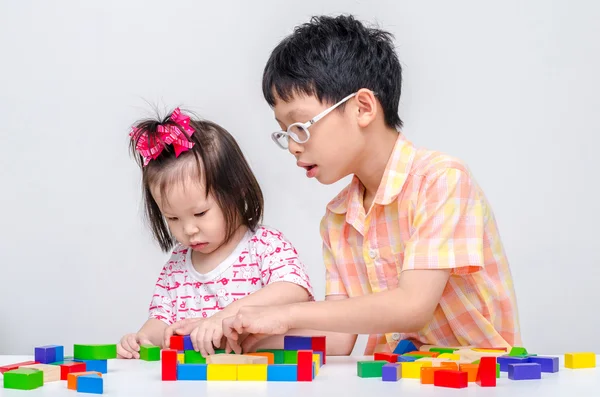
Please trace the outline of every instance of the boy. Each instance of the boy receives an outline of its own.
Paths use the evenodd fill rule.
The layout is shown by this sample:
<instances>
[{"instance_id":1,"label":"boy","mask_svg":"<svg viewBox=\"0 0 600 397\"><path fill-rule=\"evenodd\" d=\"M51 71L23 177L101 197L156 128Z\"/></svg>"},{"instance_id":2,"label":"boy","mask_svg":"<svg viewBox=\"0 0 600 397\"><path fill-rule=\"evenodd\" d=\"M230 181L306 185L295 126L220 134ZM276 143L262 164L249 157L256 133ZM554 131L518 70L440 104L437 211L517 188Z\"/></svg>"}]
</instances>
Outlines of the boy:
<instances>
[{"instance_id":1,"label":"boy","mask_svg":"<svg viewBox=\"0 0 600 397\"><path fill-rule=\"evenodd\" d=\"M255 348L258 340L268 334L315 333L328 335L328 354L350 354L358 334L370 334L365 354L393 350L400 340L409 339L418 345L510 347L521 343L516 300L511 274L492 210L483 193L463 163L442 153L416 148L399 130L403 126L397 112L401 90L401 67L388 32L366 27L350 16L312 18L311 22L298 27L275 48L264 70L263 92L282 130L272 135L278 146L294 155L298 166L304 168L307 176L325 184L335 183L347 175L353 175L352 182L328 204L321 225L326 276L326 300L274 307L247 307L223 322L225 334L237 352L241 334L251 334L242 345L245 350Z\"/></svg>"}]
</instances>

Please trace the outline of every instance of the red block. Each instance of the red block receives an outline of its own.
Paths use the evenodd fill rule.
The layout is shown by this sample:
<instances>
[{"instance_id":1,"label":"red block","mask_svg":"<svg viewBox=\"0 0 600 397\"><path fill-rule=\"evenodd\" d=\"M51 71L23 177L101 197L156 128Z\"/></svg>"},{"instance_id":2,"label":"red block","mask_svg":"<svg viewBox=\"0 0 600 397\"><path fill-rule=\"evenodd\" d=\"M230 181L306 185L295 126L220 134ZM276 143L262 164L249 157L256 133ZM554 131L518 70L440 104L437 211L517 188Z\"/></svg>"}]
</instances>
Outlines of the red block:
<instances>
[{"instance_id":1,"label":"red block","mask_svg":"<svg viewBox=\"0 0 600 397\"><path fill-rule=\"evenodd\" d=\"M323 365L326 364L326 337L324 336L313 336L312 339L312 348L313 352L322 352L323 354Z\"/></svg>"},{"instance_id":2,"label":"red block","mask_svg":"<svg viewBox=\"0 0 600 397\"><path fill-rule=\"evenodd\" d=\"M8 365L0 367L0 373L4 373L12 370L17 369L22 366L30 365L39 364L38 362L34 361L25 361L27 362L22 362Z\"/></svg>"},{"instance_id":3,"label":"red block","mask_svg":"<svg viewBox=\"0 0 600 397\"><path fill-rule=\"evenodd\" d=\"M81 372L85 372L87 371L86 367L86 363L82 362L66 362L68 363L60 364L61 380L68 380L68 374L70 373Z\"/></svg>"},{"instance_id":4,"label":"red block","mask_svg":"<svg viewBox=\"0 0 600 397\"><path fill-rule=\"evenodd\" d=\"M184 336L175 335L170 337L170 349L172 349L178 351L184 351Z\"/></svg>"},{"instance_id":5,"label":"red block","mask_svg":"<svg viewBox=\"0 0 600 397\"><path fill-rule=\"evenodd\" d=\"M299 350L297 353L297 381L309 381L309 382L313 380L313 350Z\"/></svg>"},{"instance_id":6,"label":"red block","mask_svg":"<svg viewBox=\"0 0 600 397\"><path fill-rule=\"evenodd\" d=\"M479 386L484 387L496 387L496 376L497 362L496 357L482 357L480 360L476 381Z\"/></svg>"},{"instance_id":7,"label":"red block","mask_svg":"<svg viewBox=\"0 0 600 397\"><path fill-rule=\"evenodd\" d=\"M468 374L467 372L451 370L440 370L434 372L434 385L436 386L452 388L464 388L468 387Z\"/></svg>"},{"instance_id":8,"label":"red block","mask_svg":"<svg viewBox=\"0 0 600 397\"><path fill-rule=\"evenodd\" d=\"M163 349L162 352L162 381L177 381L177 350L173 349Z\"/></svg>"},{"instance_id":9,"label":"red block","mask_svg":"<svg viewBox=\"0 0 600 397\"><path fill-rule=\"evenodd\" d=\"M374 353L374 361L381 361L379 360L387 361L391 363L396 363L399 356L398 354L381 352L383 353Z\"/></svg>"}]
</instances>

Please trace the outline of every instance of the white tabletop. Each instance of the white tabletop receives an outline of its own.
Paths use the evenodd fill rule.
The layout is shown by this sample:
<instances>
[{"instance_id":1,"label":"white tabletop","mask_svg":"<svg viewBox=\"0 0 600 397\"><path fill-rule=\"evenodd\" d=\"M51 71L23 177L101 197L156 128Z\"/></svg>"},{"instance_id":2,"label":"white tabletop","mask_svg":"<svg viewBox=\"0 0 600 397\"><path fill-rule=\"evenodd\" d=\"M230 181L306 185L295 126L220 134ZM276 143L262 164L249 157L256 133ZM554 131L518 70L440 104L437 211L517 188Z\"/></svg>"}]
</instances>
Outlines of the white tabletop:
<instances>
[{"instance_id":1,"label":"white tabletop","mask_svg":"<svg viewBox=\"0 0 600 397\"><path fill-rule=\"evenodd\" d=\"M442 388L431 385L421 385L418 379L402 379L397 382L385 382L376 378L365 379L357 377L356 362L360 360L372 360L372 357L327 357L327 363L313 382L244 382L184 381L162 382L160 374L160 362L148 362L136 360L110 360L108 364L108 373L104 375L104 393L108 396L178 396L229 397L274 396L278 397L323 396L398 396L416 395L421 396L536 396L542 397L561 396L600 396L600 368L571 370L563 368L563 357L560 356L560 372L552 374L542 373L542 380L514 381L507 378L507 373L502 372L496 388L481 388L475 383L470 383L468 388L459 390ZM38 389L30 391L11 390L0 388L0 396L5 397L41 396L72 397L78 395L73 391L67 389L66 381L50 382ZM0 356L0 366L30 360L32 356Z\"/></svg>"}]
</instances>

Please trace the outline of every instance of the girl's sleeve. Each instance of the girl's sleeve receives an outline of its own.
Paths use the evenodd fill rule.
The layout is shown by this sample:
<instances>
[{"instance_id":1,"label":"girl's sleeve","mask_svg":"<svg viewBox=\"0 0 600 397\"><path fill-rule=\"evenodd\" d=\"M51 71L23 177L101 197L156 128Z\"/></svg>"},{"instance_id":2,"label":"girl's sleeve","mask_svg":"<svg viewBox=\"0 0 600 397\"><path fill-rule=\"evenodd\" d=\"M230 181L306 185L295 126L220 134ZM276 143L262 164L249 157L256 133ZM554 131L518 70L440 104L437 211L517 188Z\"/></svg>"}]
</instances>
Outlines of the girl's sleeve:
<instances>
[{"instance_id":1,"label":"girl's sleeve","mask_svg":"<svg viewBox=\"0 0 600 397\"><path fill-rule=\"evenodd\" d=\"M314 300L314 295L309 276L303 263L300 259L297 251L291 243L281 232L271 229L265 229L262 234L257 244L258 261L261 267L261 275L263 284L267 285L271 283L284 281L296 284L306 289L310 296L310 300Z\"/></svg>"},{"instance_id":2,"label":"girl's sleeve","mask_svg":"<svg viewBox=\"0 0 600 397\"><path fill-rule=\"evenodd\" d=\"M169 276L171 273L170 265L168 264L163 267L154 287L154 291L149 308L149 318L159 319L169 325L173 324L176 320L176 315L177 313L173 305L176 300L174 297L175 285L174 280Z\"/></svg>"}]
</instances>

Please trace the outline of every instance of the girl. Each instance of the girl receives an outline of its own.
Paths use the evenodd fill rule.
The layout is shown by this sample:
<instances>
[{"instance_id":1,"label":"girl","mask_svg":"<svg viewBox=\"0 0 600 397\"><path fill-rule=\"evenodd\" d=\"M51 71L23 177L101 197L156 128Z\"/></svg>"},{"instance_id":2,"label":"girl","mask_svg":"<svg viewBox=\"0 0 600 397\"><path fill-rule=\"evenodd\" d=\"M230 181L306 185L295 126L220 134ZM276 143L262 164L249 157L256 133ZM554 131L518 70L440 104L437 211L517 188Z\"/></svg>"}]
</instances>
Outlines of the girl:
<instances>
[{"instance_id":1,"label":"girl","mask_svg":"<svg viewBox=\"0 0 600 397\"><path fill-rule=\"evenodd\" d=\"M263 195L258 183L235 140L225 129L210 121L192 120L177 108L164 120L147 120L139 122L131 131L131 150L138 160L142 171L142 184L146 215L154 237L164 252L171 252L171 256L159 275L149 309L149 318L137 333L125 335L118 345L118 355L122 358L139 358L140 345L149 344L165 347L165 330L178 321L196 318L198 325L190 335L194 348L204 356L214 353L214 347L222 348L223 336L222 319L235 314L242 307L248 305L266 305L306 301L314 299L308 275L294 247L278 230L261 225L263 210Z\"/></svg>"}]
</instances>

